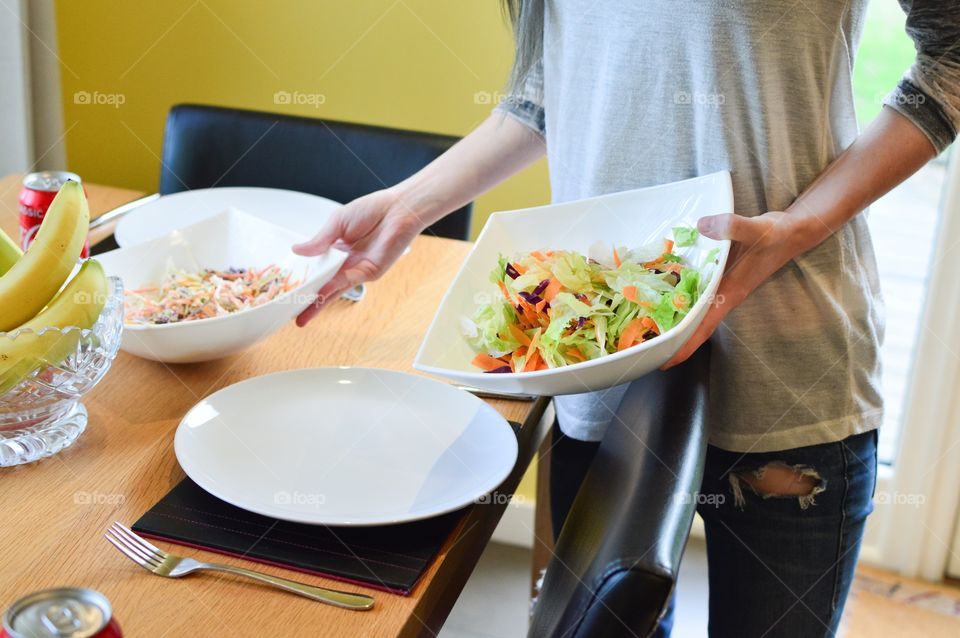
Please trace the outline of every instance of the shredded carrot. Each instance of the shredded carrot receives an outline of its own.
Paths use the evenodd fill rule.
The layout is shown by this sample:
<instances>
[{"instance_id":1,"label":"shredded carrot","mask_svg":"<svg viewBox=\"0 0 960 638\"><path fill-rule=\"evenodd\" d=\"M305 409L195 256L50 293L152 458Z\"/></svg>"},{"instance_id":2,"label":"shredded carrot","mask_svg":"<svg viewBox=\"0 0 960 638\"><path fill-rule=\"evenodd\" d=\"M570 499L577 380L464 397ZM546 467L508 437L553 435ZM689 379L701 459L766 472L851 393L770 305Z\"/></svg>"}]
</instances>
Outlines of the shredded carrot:
<instances>
[{"instance_id":1,"label":"shredded carrot","mask_svg":"<svg viewBox=\"0 0 960 638\"><path fill-rule=\"evenodd\" d=\"M643 327L653 331L657 334L659 334L659 328L654 320L650 316L645 316L640 320Z\"/></svg>"},{"instance_id":2,"label":"shredded carrot","mask_svg":"<svg viewBox=\"0 0 960 638\"><path fill-rule=\"evenodd\" d=\"M538 347L541 330L538 329L534 334L528 347L527 350L529 354L524 364L522 371L526 371L535 370L538 362L541 358L539 354Z\"/></svg>"},{"instance_id":3,"label":"shredded carrot","mask_svg":"<svg viewBox=\"0 0 960 638\"><path fill-rule=\"evenodd\" d=\"M625 298L635 303L639 303L638 296L638 291L636 286L632 285L628 285L623 288L622 293Z\"/></svg>"},{"instance_id":4,"label":"shredded carrot","mask_svg":"<svg viewBox=\"0 0 960 638\"><path fill-rule=\"evenodd\" d=\"M548 285L542 294L543 299L550 303L558 293L562 290L562 285L560 281L555 278L551 278Z\"/></svg>"},{"instance_id":5,"label":"shredded carrot","mask_svg":"<svg viewBox=\"0 0 960 638\"><path fill-rule=\"evenodd\" d=\"M525 334L518 326L511 324L509 327L510 330L515 339L523 345L529 346L531 342L530 337Z\"/></svg>"},{"instance_id":6,"label":"shredded carrot","mask_svg":"<svg viewBox=\"0 0 960 638\"><path fill-rule=\"evenodd\" d=\"M493 357L485 353L482 352L477 354L471 362L474 366L482 369L486 371L490 371L502 367L506 364L500 360Z\"/></svg>"},{"instance_id":7,"label":"shredded carrot","mask_svg":"<svg viewBox=\"0 0 960 638\"><path fill-rule=\"evenodd\" d=\"M642 301L636 302L642 307L647 308L649 309L654 307L654 303L647 301L640 300Z\"/></svg>"},{"instance_id":8,"label":"shredded carrot","mask_svg":"<svg viewBox=\"0 0 960 638\"><path fill-rule=\"evenodd\" d=\"M632 346L641 334L642 326L642 319L633 319L627 326L622 333L618 345L618 351L621 351Z\"/></svg>"},{"instance_id":9,"label":"shredded carrot","mask_svg":"<svg viewBox=\"0 0 960 638\"><path fill-rule=\"evenodd\" d=\"M539 251L531 251L530 255L536 259L542 262L546 260L546 256L542 253Z\"/></svg>"},{"instance_id":10,"label":"shredded carrot","mask_svg":"<svg viewBox=\"0 0 960 638\"><path fill-rule=\"evenodd\" d=\"M526 360L522 371L524 372L537 370L542 361L540 356L539 351L534 351Z\"/></svg>"},{"instance_id":11,"label":"shredded carrot","mask_svg":"<svg viewBox=\"0 0 960 638\"><path fill-rule=\"evenodd\" d=\"M579 361L586 361L586 356L581 352L579 348L574 346L567 349L566 354L570 357L575 359Z\"/></svg>"},{"instance_id":12,"label":"shredded carrot","mask_svg":"<svg viewBox=\"0 0 960 638\"><path fill-rule=\"evenodd\" d=\"M522 297L518 297L518 301L523 313L524 319L534 327L540 325L539 317L533 306Z\"/></svg>"},{"instance_id":13,"label":"shredded carrot","mask_svg":"<svg viewBox=\"0 0 960 638\"><path fill-rule=\"evenodd\" d=\"M664 243L665 247L664 253L672 253L674 245L674 241L670 239L665 239Z\"/></svg>"},{"instance_id":14,"label":"shredded carrot","mask_svg":"<svg viewBox=\"0 0 960 638\"><path fill-rule=\"evenodd\" d=\"M547 257L551 257L554 255L554 251L553 250L549 250L545 252L545 254Z\"/></svg>"},{"instance_id":15,"label":"shredded carrot","mask_svg":"<svg viewBox=\"0 0 960 638\"><path fill-rule=\"evenodd\" d=\"M522 275L523 274L527 271L527 268L518 263L512 263L512 265L517 272Z\"/></svg>"},{"instance_id":16,"label":"shredded carrot","mask_svg":"<svg viewBox=\"0 0 960 638\"><path fill-rule=\"evenodd\" d=\"M621 267L621 260L615 245L613 247L613 255L614 263L617 268Z\"/></svg>"}]
</instances>

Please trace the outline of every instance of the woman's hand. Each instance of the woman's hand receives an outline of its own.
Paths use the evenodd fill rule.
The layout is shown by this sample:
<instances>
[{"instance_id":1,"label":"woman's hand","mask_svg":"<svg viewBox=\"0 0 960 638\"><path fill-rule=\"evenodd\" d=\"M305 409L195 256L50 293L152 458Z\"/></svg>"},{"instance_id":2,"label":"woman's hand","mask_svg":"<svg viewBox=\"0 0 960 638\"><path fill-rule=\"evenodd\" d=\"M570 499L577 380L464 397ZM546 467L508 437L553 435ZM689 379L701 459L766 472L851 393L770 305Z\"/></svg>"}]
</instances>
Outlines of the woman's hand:
<instances>
[{"instance_id":1,"label":"woman's hand","mask_svg":"<svg viewBox=\"0 0 960 638\"><path fill-rule=\"evenodd\" d=\"M323 228L311 240L293 247L295 253L306 256L319 255L334 247L346 250L350 254L335 276L319 290L316 301L296 318L297 326L305 326L329 300L335 300L342 292L363 282L376 280L390 267L419 233L427 226L414 211L405 205L395 190L387 188L361 197L336 210Z\"/></svg>"},{"instance_id":2,"label":"woman's hand","mask_svg":"<svg viewBox=\"0 0 960 638\"><path fill-rule=\"evenodd\" d=\"M731 239L732 245L724 275L705 317L691 337L661 369L667 369L684 361L710 337L729 312L735 308L755 289L769 277L802 251L804 233L798 226L808 219L792 213L770 212L750 218L732 214L710 216L699 219L698 230L704 235L716 240Z\"/></svg>"}]
</instances>

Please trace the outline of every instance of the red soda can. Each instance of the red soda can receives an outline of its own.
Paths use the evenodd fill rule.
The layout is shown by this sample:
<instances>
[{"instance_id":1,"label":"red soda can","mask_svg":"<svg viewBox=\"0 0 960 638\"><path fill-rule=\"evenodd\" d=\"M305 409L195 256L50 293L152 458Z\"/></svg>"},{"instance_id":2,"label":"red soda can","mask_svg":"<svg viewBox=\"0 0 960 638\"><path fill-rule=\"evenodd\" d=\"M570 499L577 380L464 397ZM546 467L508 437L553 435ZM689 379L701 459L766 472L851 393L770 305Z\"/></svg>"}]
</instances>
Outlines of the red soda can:
<instances>
[{"instance_id":1,"label":"red soda can","mask_svg":"<svg viewBox=\"0 0 960 638\"><path fill-rule=\"evenodd\" d=\"M105 596L93 590L77 588L59 588L39 591L24 597L12 604L5 612L3 618L3 630L0 634L0 638L122 638L123 634L117 622L112 616L112 608Z\"/></svg>"},{"instance_id":2,"label":"red soda can","mask_svg":"<svg viewBox=\"0 0 960 638\"><path fill-rule=\"evenodd\" d=\"M82 182L77 174L65 171L44 171L28 174L23 181L23 185L19 198L19 212L21 228L21 249L25 252L34 239L39 229L43 219L51 203L62 185L67 181ZM86 241L80 257L85 258L89 256L89 242Z\"/></svg>"}]
</instances>

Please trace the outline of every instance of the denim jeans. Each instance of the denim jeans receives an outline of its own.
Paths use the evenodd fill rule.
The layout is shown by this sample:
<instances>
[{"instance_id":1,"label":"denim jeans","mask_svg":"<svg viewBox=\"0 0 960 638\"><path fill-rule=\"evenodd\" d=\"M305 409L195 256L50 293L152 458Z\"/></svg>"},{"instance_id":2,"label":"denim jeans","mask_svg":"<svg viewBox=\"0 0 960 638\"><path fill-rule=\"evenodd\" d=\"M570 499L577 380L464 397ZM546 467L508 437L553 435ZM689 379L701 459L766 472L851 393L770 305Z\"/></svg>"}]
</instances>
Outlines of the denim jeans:
<instances>
[{"instance_id":1,"label":"denim jeans","mask_svg":"<svg viewBox=\"0 0 960 638\"><path fill-rule=\"evenodd\" d=\"M799 637L835 636L853 577L866 517L871 512L877 462L877 431L871 431L837 442L782 451L741 454L709 446L697 509L705 523L709 576L709 633L712 638ZM599 444L582 442L567 438L555 427L551 463L551 504L556 535ZM766 496L753 490L741 476L760 473L770 464L785 464L813 478L813 498ZM655 635L669 637L675 607L673 600Z\"/></svg>"}]
</instances>

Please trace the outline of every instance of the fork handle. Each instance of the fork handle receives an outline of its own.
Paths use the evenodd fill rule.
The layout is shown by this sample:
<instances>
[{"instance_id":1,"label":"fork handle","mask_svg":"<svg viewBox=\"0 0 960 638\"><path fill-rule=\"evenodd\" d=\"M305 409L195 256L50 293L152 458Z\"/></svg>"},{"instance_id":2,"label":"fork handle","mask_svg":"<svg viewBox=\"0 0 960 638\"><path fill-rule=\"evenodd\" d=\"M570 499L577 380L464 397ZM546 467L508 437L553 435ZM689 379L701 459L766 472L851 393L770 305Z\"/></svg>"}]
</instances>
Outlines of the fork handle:
<instances>
[{"instance_id":1,"label":"fork handle","mask_svg":"<svg viewBox=\"0 0 960 638\"><path fill-rule=\"evenodd\" d=\"M312 586L291 580L225 564L213 563L204 563L199 568L245 576L252 579L307 598L317 601L348 609L361 611L370 610L374 605L374 598L367 595L350 593L332 589Z\"/></svg>"}]
</instances>

